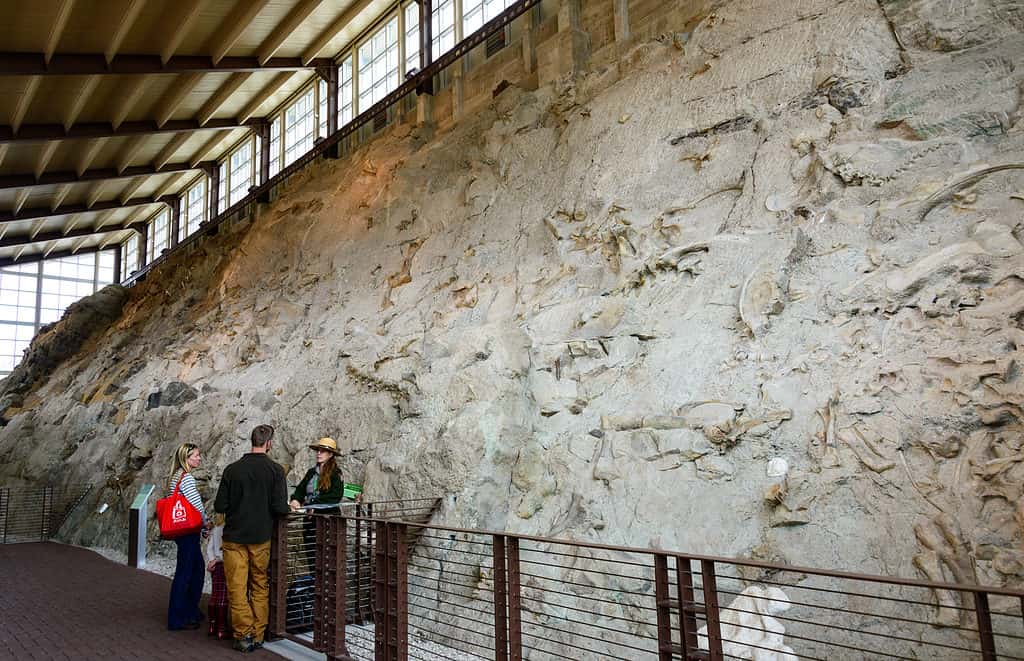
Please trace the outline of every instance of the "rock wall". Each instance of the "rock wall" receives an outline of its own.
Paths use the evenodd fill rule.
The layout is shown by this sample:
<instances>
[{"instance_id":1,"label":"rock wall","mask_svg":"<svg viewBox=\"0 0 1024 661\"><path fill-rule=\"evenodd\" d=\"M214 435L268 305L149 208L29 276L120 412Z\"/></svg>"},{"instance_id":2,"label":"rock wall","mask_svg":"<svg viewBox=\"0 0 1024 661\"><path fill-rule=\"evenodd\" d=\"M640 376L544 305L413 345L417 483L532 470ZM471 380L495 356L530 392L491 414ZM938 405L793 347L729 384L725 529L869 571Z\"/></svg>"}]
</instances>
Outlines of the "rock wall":
<instances>
[{"instance_id":1,"label":"rock wall","mask_svg":"<svg viewBox=\"0 0 1024 661\"><path fill-rule=\"evenodd\" d=\"M341 441L346 479L364 481L370 498L446 495L438 520L447 524L752 557L866 572L996 584L1022 585L1024 346L1024 126L1021 115L1024 9L1015 1L847 0L664 2L638 21L630 40L608 36L612 4L592 1L568 28L564 16L548 18L533 85L526 74L446 131L407 121L342 160L319 164L300 176L248 226L207 239L200 252L167 264L131 290L121 315L85 350L39 376L0 428L0 473L6 481L88 480L105 484L96 499L120 506L81 516L73 538L88 544L124 544L123 510L138 483L163 480L175 445L188 439L203 446L200 486L211 499L220 469L245 451L251 426L268 421L279 429L275 455L296 477L313 460L305 445L326 434ZM941 594L935 622L956 623L955 597Z\"/></svg>"}]
</instances>

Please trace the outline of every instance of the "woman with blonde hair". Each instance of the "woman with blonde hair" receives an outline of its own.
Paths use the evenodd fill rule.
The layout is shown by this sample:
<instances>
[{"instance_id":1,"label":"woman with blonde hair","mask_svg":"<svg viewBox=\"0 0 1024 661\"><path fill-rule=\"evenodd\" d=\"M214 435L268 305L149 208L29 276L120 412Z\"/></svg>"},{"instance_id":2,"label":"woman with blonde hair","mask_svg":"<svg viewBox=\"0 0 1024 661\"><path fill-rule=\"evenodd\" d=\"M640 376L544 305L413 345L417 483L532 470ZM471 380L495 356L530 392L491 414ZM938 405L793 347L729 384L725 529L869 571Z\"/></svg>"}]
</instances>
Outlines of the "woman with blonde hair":
<instances>
[{"instance_id":1,"label":"woman with blonde hair","mask_svg":"<svg viewBox=\"0 0 1024 661\"><path fill-rule=\"evenodd\" d=\"M200 532L173 539L177 546L176 568L171 587L168 611L168 630L197 629L203 616L199 608L205 578L205 565L200 547ZM209 526L209 522L192 472L199 467L201 460L200 450L194 443L184 443L175 452L168 485L168 497L178 489L187 500L202 516L204 536Z\"/></svg>"}]
</instances>

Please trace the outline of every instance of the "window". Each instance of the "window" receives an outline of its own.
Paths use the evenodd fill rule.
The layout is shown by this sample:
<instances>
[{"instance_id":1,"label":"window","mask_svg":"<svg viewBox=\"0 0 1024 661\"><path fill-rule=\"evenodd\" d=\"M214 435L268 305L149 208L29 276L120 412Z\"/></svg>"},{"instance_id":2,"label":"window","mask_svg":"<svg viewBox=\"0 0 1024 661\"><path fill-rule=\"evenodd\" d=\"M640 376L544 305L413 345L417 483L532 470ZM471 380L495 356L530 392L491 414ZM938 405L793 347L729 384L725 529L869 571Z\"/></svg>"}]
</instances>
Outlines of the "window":
<instances>
[{"instance_id":1,"label":"window","mask_svg":"<svg viewBox=\"0 0 1024 661\"><path fill-rule=\"evenodd\" d=\"M352 56L348 55L341 63L339 70L339 120L338 124L340 128L353 120L353 105L354 101L353 90L353 77Z\"/></svg>"},{"instance_id":2,"label":"window","mask_svg":"<svg viewBox=\"0 0 1024 661\"><path fill-rule=\"evenodd\" d=\"M252 183L253 168L252 163L252 147L253 143L251 139L246 141L234 152L229 156L230 170L230 188L227 205L221 207L221 211L238 202L246 196Z\"/></svg>"},{"instance_id":3,"label":"window","mask_svg":"<svg viewBox=\"0 0 1024 661\"><path fill-rule=\"evenodd\" d=\"M228 201L228 169L226 161L218 164L218 213L223 212L230 204Z\"/></svg>"},{"instance_id":4,"label":"window","mask_svg":"<svg viewBox=\"0 0 1024 661\"><path fill-rule=\"evenodd\" d=\"M184 212L181 216L179 223L179 236L181 240L195 232L205 219L206 207L206 180L204 176L194 185L188 189L183 199Z\"/></svg>"},{"instance_id":5,"label":"window","mask_svg":"<svg viewBox=\"0 0 1024 661\"><path fill-rule=\"evenodd\" d=\"M170 211L166 209L158 213L149 225L148 236L148 259L151 261L160 256L161 252L169 246L169 227Z\"/></svg>"},{"instance_id":6,"label":"window","mask_svg":"<svg viewBox=\"0 0 1024 661\"><path fill-rule=\"evenodd\" d=\"M318 126L317 137L327 137L328 133L328 125L327 118L328 112L327 83L318 77L317 89L318 99Z\"/></svg>"},{"instance_id":7,"label":"window","mask_svg":"<svg viewBox=\"0 0 1024 661\"><path fill-rule=\"evenodd\" d=\"M512 0L463 0L463 35L468 35L481 28L484 24L497 16L512 4Z\"/></svg>"},{"instance_id":8,"label":"window","mask_svg":"<svg viewBox=\"0 0 1024 661\"><path fill-rule=\"evenodd\" d=\"M432 42L432 54L434 61L441 55L455 46L455 9L454 0L439 0L432 12L433 37Z\"/></svg>"},{"instance_id":9,"label":"window","mask_svg":"<svg viewBox=\"0 0 1024 661\"><path fill-rule=\"evenodd\" d=\"M133 233L132 237L121 244L122 256L122 281L138 269L138 235Z\"/></svg>"},{"instance_id":10,"label":"window","mask_svg":"<svg viewBox=\"0 0 1024 661\"><path fill-rule=\"evenodd\" d=\"M254 185L260 185L266 183L261 180L262 158L262 141L258 136L254 135L253 138L254 151L253 162L253 167L254 171L253 180Z\"/></svg>"},{"instance_id":11,"label":"window","mask_svg":"<svg viewBox=\"0 0 1024 661\"><path fill-rule=\"evenodd\" d=\"M420 38L419 21L419 7L418 3L414 2L406 6L404 10L405 48L405 63L404 72L408 73L414 69L418 70L420 67L420 55L419 42Z\"/></svg>"},{"instance_id":12,"label":"window","mask_svg":"<svg viewBox=\"0 0 1024 661\"><path fill-rule=\"evenodd\" d=\"M284 164L287 165L295 161L313 147L314 131L314 88L310 89L299 96L292 105L287 108L284 113Z\"/></svg>"},{"instance_id":13,"label":"window","mask_svg":"<svg viewBox=\"0 0 1024 661\"><path fill-rule=\"evenodd\" d=\"M43 273L41 283L40 308L39 324L46 324L59 320L68 306L80 299L93 293L97 289L95 253L43 261Z\"/></svg>"},{"instance_id":14,"label":"window","mask_svg":"<svg viewBox=\"0 0 1024 661\"><path fill-rule=\"evenodd\" d=\"M105 250L99 253L99 258L97 270L97 288L99 289L114 282L114 271L115 255L113 250Z\"/></svg>"},{"instance_id":15,"label":"window","mask_svg":"<svg viewBox=\"0 0 1024 661\"><path fill-rule=\"evenodd\" d=\"M0 379L8 375L21 360L24 352L41 326L60 319L69 305L113 281L114 259L113 249L97 253L91 253L0 268Z\"/></svg>"},{"instance_id":16,"label":"window","mask_svg":"<svg viewBox=\"0 0 1024 661\"><path fill-rule=\"evenodd\" d=\"M358 47L359 99L357 112L363 112L399 85L397 27L399 19L395 16Z\"/></svg>"},{"instance_id":17,"label":"window","mask_svg":"<svg viewBox=\"0 0 1024 661\"><path fill-rule=\"evenodd\" d=\"M37 294L39 265L34 263L27 265L32 269L32 273L19 273L6 268L0 271L0 323L17 324L27 324L33 327L36 322L36 315L35 311ZM0 355L14 355L13 353L0 351Z\"/></svg>"},{"instance_id":18,"label":"window","mask_svg":"<svg viewBox=\"0 0 1024 661\"><path fill-rule=\"evenodd\" d=\"M271 120L270 133L270 161L269 176L274 177L281 169L281 125L282 117L279 115Z\"/></svg>"},{"instance_id":19,"label":"window","mask_svg":"<svg viewBox=\"0 0 1024 661\"><path fill-rule=\"evenodd\" d=\"M36 332L36 326L32 323L25 324L17 323L9 323L0 319L0 378L6 377L20 361ZM0 297L6 297L8 293L0 287ZM6 274L0 273L0 284L4 278ZM33 303L33 315L35 307Z\"/></svg>"}]
</instances>

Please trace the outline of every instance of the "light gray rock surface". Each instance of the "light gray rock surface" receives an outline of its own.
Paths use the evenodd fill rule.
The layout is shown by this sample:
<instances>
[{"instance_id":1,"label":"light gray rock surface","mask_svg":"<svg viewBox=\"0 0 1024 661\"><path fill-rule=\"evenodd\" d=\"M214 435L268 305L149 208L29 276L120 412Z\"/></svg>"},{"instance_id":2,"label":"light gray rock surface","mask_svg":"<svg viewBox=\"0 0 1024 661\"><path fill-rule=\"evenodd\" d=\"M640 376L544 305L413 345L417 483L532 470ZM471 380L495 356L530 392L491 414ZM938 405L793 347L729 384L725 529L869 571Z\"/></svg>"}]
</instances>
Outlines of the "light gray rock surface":
<instances>
[{"instance_id":1,"label":"light gray rock surface","mask_svg":"<svg viewBox=\"0 0 1024 661\"><path fill-rule=\"evenodd\" d=\"M344 160L321 164L302 176L246 230L215 237L188 261L173 261L131 291L122 313L95 342L39 379L0 428L0 474L8 480L78 479L103 483L103 500L124 506L140 482L164 480L174 446L189 439L204 448L199 488L212 500L218 471L245 451L248 430L265 421L279 428L275 453L295 481L312 459L305 445L326 434L341 441L346 479L364 482L369 499L446 495L438 522L779 561L856 571L1019 586L1023 583L1024 361L1024 136L1020 100L1024 78L1020 4L1007 0L961 3L932 0L804 0L790 3L732 1L696 8L692 25L667 25L674 38L641 42L617 60L596 58L586 73L531 91L509 86L487 108L437 136L401 125ZM79 522L74 542L108 545L124 544L124 521L90 515ZM924 614L936 622L955 624L959 612L948 608ZM785 459L786 475L767 475L771 459Z\"/></svg>"}]
</instances>

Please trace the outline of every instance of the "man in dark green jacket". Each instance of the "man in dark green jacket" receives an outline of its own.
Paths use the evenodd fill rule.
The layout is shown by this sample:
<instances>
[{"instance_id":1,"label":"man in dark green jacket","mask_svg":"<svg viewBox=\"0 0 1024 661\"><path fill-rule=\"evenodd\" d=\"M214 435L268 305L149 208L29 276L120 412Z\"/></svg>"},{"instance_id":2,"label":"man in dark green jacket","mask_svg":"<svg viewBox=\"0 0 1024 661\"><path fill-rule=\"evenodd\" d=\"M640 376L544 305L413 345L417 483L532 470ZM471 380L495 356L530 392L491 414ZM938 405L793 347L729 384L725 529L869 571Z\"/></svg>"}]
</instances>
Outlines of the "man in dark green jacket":
<instances>
[{"instance_id":1,"label":"man in dark green jacket","mask_svg":"<svg viewBox=\"0 0 1024 661\"><path fill-rule=\"evenodd\" d=\"M270 543L275 517L289 513L286 482L283 468L266 456L272 445L274 430L270 425L259 425L251 433L251 452L225 468L215 500L214 511L225 514L225 522L222 549L235 649L246 653L262 647L269 616L269 588L268 569L270 557Z\"/></svg>"}]
</instances>

